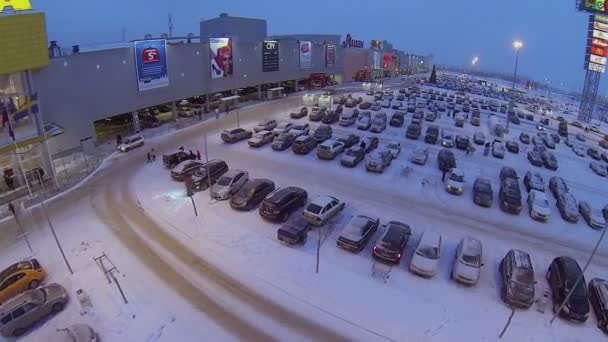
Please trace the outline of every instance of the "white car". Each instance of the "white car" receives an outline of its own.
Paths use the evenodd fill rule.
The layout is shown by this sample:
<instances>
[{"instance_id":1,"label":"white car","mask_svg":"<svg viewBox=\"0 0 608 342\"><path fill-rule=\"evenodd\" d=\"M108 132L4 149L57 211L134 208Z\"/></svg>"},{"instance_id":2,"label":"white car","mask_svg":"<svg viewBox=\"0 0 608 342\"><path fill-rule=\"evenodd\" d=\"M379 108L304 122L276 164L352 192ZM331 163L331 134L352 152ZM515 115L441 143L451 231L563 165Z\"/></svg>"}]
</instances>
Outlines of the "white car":
<instances>
[{"instance_id":1,"label":"white car","mask_svg":"<svg viewBox=\"0 0 608 342\"><path fill-rule=\"evenodd\" d=\"M304 135L308 135L310 131L310 125L307 123L303 123L305 124L295 125L290 128L289 133L295 135L293 136L298 137Z\"/></svg>"},{"instance_id":2,"label":"white car","mask_svg":"<svg viewBox=\"0 0 608 342\"><path fill-rule=\"evenodd\" d=\"M143 146L144 144L144 140L143 136L139 135L136 135L130 136L124 139L121 144L117 147L119 151L124 152L126 152L137 147Z\"/></svg>"},{"instance_id":3,"label":"white car","mask_svg":"<svg viewBox=\"0 0 608 342\"><path fill-rule=\"evenodd\" d=\"M230 170L217 180L217 181L211 188L211 195L214 199L221 200L225 200L229 198L234 194L238 192L241 188L248 180L248 172L239 170Z\"/></svg>"},{"instance_id":4,"label":"white car","mask_svg":"<svg viewBox=\"0 0 608 342\"><path fill-rule=\"evenodd\" d=\"M591 163L590 161L590 168L598 175L602 177L606 177L608 174L608 172L605 165L596 161L592 161Z\"/></svg>"},{"instance_id":5,"label":"white car","mask_svg":"<svg viewBox=\"0 0 608 342\"><path fill-rule=\"evenodd\" d=\"M454 136L451 134L444 134L442 138L442 146L445 147L452 148L454 145Z\"/></svg>"},{"instance_id":6,"label":"white car","mask_svg":"<svg viewBox=\"0 0 608 342\"><path fill-rule=\"evenodd\" d=\"M303 215L312 225L316 226L320 226L322 225L337 214L344 209L346 203L334 197L325 195L327 196L320 196L313 200L306 208L303 213Z\"/></svg>"},{"instance_id":7,"label":"white car","mask_svg":"<svg viewBox=\"0 0 608 342\"><path fill-rule=\"evenodd\" d=\"M529 212L531 217L536 220L541 221L546 221L549 219L551 210L550 211L549 203L547 197L545 193L537 190L531 190L528 197Z\"/></svg>"},{"instance_id":8,"label":"white car","mask_svg":"<svg viewBox=\"0 0 608 342\"><path fill-rule=\"evenodd\" d=\"M482 265L483 267L482 258L482 244L478 239L468 236L462 238L456 249L456 255L452 269L451 278L456 281L465 285L474 285L478 282L480 275Z\"/></svg>"},{"instance_id":9,"label":"white car","mask_svg":"<svg viewBox=\"0 0 608 342\"><path fill-rule=\"evenodd\" d=\"M372 123L371 118L370 116L362 115L360 115L357 122L357 128L361 130L365 130L369 129Z\"/></svg>"},{"instance_id":10,"label":"white car","mask_svg":"<svg viewBox=\"0 0 608 342\"><path fill-rule=\"evenodd\" d=\"M409 269L412 273L425 277L433 277L437 272L441 254L441 243L442 239L440 234L434 231L428 230L423 233L423 234L417 246L410 262Z\"/></svg>"},{"instance_id":11,"label":"white car","mask_svg":"<svg viewBox=\"0 0 608 342\"><path fill-rule=\"evenodd\" d=\"M277 128L277 124L276 120L272 119L264 119L254 127L254 132L268 131L272 131L276 126Z\"/></svg>"},{"instance_id":12,"label":"white car","mask_svg":"<svg viewBox=\"0 0 608 342\"><path fill-rule=\"evenodd\" d=\"M577 144L572 147L573 152L577 155L583 157L584 157L586 153L586 149L585 146Z\"/></svg>"},{"instance_id":13,"label":"white car","mask_svg":"<svg viewBox=\"0 0 608 342\"><path fill-rule=\"evenodd\" d=\"M452 194L459 195L463 194L464 190L464 182L465 182L463 170L457 168L453 168L448 174L445 181L445 188L447 192Z\"/></svg>"},{"instance_id":14,"label":"white car","mask_svg":"<svg viewBox=\"0 0 608 342\"><path fill-rule=\"evenodd\" d=\"M53 337L50 341L57 342L98 342L99 340L97 335L93 329L89 326L85 324L75 324L67 328L57 329Z\"/></svg>"},{"instance_id":15,"label":"white car","mask_svg":"<svg viewBox=\"0 0 608 342\"><path fill-rule=\"evenodd\" d=\"M372 124L369 132L380 133L386 129L386 122L387 122L386 118L377 117L373 119Z\"/></svg>"},{"instance_id":16,"label":"white car","mask_svg":"<svg viewBox=\"0 0 608 342\"><path fill-rule=\"evenodd\" d=\"M497 158L502 159L504 159L505 153L505 147L503 143L501 142L495 141L492 145L492 155Z\"/></svg>"},{"instance_id":17,"label":"white car","mask_svg":"<svg viewBox=\"0 0 608 342\"><path fill-rule=\"evenodd\" d=\"M293 126L293 124L289 122L282 122L278 124L277 125L272 131L278 136L282 133L286 133L290 131L290 130Z\"/></svg>"},{"instance_id":18,"label":"white car","mask_svg":"<svg viewBox=\"0 0 608 342\"><path fill-rule=\"evenodd\" d=\"M425 165L428 159L428 149L418 148L413 151L410 161L415 164L421 165Z\"/></svg>"},{"instance_id":19,"label":"white car","mask_svg":"<svg viewBox=\"0 0 608 342\"><path fill-rule=\"evenodd\" d=\"M586 139L585 135L581 133L577 133L576 136L577 140L582 141L580 142L585 142L586 140Z\"/></svg>"},{"instance_id":20,"label":"white car","mask_svg":"<svg viewBox=\"0 0 608 342\"><path fill-rule=\"evenodd\" d=\"M273 141L273 139L277 136L271 131L261 131L257 133L254 133L250 139L248 141L249 146L254 147L260 147L269 143Z\"/></svg>"},{"instance_id":21,"label":"white car","mask_svg":"<svg viewBox=\"0 0 608 342\"><path fill-rule=\"evenodd\" d=\"M340 114L339 125L344 126L349 126L355 123L357 118L354 111L345 111L341 115Z\"/></svg>"},{"instance_id":22,"label":"white car","mask_svg":"<svg viewBox=\"0 0 608 342\"><path fill-rule=\"evenodd\" d=\"M385 148L390 151L393 157L395 160L400 153L401 151L401 146L399 142L389 142L385 144Z\"/></svg>"}]
</instances>

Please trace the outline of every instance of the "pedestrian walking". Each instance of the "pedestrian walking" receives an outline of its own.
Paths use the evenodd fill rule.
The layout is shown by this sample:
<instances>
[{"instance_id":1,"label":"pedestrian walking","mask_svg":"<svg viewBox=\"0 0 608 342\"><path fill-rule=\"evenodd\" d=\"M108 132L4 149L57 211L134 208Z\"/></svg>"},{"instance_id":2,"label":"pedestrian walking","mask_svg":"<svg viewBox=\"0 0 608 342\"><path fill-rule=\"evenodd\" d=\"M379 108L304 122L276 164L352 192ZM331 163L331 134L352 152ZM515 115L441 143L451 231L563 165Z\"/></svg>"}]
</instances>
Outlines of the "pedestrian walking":
<instances>
[{"instance_id":1,"label":"pedestrian walking","mask_svg":"<svg viewBox=\"0 0 608 342\"><path fill-rule=\"evenodd\" d=\"M184 152L185 150L183 146L180 146L179 151Z\"/></svg>"},{"instance_id":2,"label":"pedestrian walking","mask_svg":"<svg viewBox=\"0 0 608 342\"><path fill-rule=\"evenodd\" d=\"M151 156L152 162L155 162L156 157L155 150L153 147L151 150Z\"/></svg>"},{"instance_id":3,"label":"pedestrian walking","mask_svg":"<svg viewBox=\"0 0 608 342\"><path fill-rule=\"evenodd\" d=\"M195 159L196 157L196 156L191 149L190 151L189 149L189 155L191 159Z\"/></svg>"},{"instance_id":4,"label":"pedestrian walking","mask_svg":"<svg viewBox=\"0 0 608 342\"><path fill-rule=\"evenodd\" d=\"M201 155L199 150L197 150L196 154L197 160L201 160Z\"/></svg>"},{"instance_id":5,"label":"pedestrian walking","mask_svg":"<svg viewBox=\"0 0 608 342\"><path fill-rule=\"evenodd\" d=\"M117 134L116 138L116 142L117 146L121 145L122 143L122 136L119 134Z\"/></svg>"},{"instance_id":6,"label":"pedestrian walking","mask_svg":"<svg viewBox=\"0 0 608 342\"><path fill-rule=\"evenodd\" d=\"M442 171L442 181L445 181L446 171Z\"/></svg>"},{"instance_id":7,"label":"pedestrian walking","mask_svg":"<svg viewBox=\"0 0 608 342\"><path fill-rule=\"evenodd\" d=\"M151 163L152 159L151 158L151 153L149 152L147 152L147 158L146 163Z\"/></svg>"}]
</instances>

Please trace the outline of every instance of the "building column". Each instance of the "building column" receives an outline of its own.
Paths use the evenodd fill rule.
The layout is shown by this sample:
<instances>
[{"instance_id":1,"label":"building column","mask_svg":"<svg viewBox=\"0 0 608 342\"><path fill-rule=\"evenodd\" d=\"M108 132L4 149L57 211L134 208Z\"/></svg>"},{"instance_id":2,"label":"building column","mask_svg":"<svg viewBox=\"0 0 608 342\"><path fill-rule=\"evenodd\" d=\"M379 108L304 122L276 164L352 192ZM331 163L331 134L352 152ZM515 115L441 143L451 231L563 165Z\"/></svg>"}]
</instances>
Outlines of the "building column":
<instances>
[{"instance_id":1,"label":"building column","mask_svg":"<svg viewBox=\"0 0 608 342\"><path fill-rule=\"evenodd\" d=\"M257 86L258 94L258 100L262 101L260 100L262 100L261 85L259 85Z\"/></svg>"},{"instance_id":2,"label":"building column","mask_svg":"<svg viewBox=\"0 0 608 342\"><path fill-rule=\"evenodd\" d=\"M136 133L140 133L141 131L140 123L139 118L137 111L133 111L132 113L132 117L134 132Z\"/></svg>"},{"instance_id":3,"label":"building column","mask_svg":"<svg viewBox=\"0 0 608 342\"><path fill-rule=\"evenodd\" d=\"M205 94L205 109L206 113L209 113L210 109L210 101L209 94Z\"/></svg>"},{"instance_id":4,"label":"building column","mask_svg":"<svg viewBox=\"0 0 608 342\"><path fill-rule=\"evenodd\" d=\"M172 100L171 105L172 119L173 121L177 121L178 116L177 113L176 102Z\"/></svg>"}]
</instances>

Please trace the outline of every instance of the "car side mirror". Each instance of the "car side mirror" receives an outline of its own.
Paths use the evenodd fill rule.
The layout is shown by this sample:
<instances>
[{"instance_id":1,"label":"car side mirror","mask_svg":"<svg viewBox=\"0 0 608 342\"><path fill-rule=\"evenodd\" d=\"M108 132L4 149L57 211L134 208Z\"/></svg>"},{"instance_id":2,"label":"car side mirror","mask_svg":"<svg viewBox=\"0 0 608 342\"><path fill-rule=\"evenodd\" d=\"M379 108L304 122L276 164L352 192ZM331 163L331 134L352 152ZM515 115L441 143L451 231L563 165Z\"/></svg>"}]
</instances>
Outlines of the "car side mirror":
<instances>
[{"instance_id":1,"label":"car side mirror","mask_svg":"<svg viewBox=\"0 0 608 342\"><path fill-rule=\"evenodd\" d=\"M482 262L480 266L483 267L486 265L483 263Z\"/></svg>"}]
</instances>

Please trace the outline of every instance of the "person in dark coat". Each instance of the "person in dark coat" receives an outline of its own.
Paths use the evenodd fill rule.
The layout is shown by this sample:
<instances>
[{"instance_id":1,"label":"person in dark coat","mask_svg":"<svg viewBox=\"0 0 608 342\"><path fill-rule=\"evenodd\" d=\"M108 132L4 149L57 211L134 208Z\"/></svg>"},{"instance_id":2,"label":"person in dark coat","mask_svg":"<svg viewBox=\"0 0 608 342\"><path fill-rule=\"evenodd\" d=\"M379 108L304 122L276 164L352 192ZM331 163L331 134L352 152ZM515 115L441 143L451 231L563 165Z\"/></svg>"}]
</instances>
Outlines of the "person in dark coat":
<instances>
[{"instance_id":1,"label":"person in dark coat","mask_svg":"<svg viewBox=\"0 0 608 342\"><path fill-rule=\"evenodd\" d=\"M116 141L117 145L118 146L122 144L122 137L119 133L116 137Z\"/></svg>"},{"instance_id":2,"label":"person in dark coat","mask_svg":"<svg viewBox=\"0 0 608 342\"><path fill-rule=\"evenodd\" d=\"M364 150L366 150L366 146L365 141L362 140L360 144L360 147Z\"/></svg>"},{"instance_id":3,"label":"person in dark coat","mask_svg":"<svg viewBox=\"0 0 608 342\"><path fill-rule=\"evenodd\" d=\"M199 150L197 150L196 155L197 160L201 160L201 155Z\"/></svg>"},{"instance_id":4,"label":"person in dark coat","mask_svg":"<svg viewBox=\"0 0 608 342\"><path fill-rule=\"evenodd\" d=\"M196 156L191 149L190 151L189 149L189 157L190 155L191 159L195 159L196 157Z\"/></svg>"}]
</instances>

